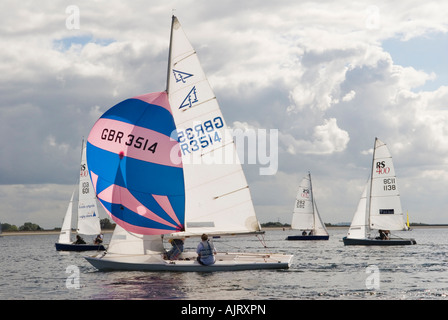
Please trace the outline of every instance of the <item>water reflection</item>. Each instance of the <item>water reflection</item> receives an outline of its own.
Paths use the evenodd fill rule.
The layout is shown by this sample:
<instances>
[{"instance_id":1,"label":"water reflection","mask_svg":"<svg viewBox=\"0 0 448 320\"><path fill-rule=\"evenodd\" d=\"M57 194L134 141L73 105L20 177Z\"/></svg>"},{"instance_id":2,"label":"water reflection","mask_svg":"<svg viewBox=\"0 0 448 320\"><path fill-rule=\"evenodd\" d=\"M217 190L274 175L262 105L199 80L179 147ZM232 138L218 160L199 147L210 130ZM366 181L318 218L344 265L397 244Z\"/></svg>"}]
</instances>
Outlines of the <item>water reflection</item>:
<instances>
[{"instance_id":1,"label":"water reflection","mask_svg":"<svg viewBox=\"0 0 448 320\"><path fill-rule=\"evenodd\" d=\"M181 289L185 286L184 281L185 275L180 273L127 272L102 272L102 283L101 288L98 293L92 296L93 299L158 299L184 299L188 295Z\"/></svg>"}]
</instances>

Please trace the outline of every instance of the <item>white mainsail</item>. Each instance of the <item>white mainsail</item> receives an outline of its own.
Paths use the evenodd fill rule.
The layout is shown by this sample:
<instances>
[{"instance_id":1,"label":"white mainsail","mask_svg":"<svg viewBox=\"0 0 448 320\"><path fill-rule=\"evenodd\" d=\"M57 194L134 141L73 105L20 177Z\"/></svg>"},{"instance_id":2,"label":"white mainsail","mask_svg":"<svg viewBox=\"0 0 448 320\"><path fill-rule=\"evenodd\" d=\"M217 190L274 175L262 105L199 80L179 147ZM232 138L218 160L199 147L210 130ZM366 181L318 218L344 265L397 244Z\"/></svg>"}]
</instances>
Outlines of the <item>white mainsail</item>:
<instances>
[{"instance_id":1,"label":"white mainsail","mask_svg":"<svg viewBox=\"0 0 448 320\"><path fill-rule=\"evenodd\" d=\"M78 227L77 231L79 234L92 235L98 235L101 231L100 222L97 205L96 194L91 182L87 165L86 156L86 145L83 139L82 146L82 153L80 169L79 191L78 212Z\"/></svg>"},{"instance_id":2,"label":"white mainsail","mask_svg":"<svg viewBox=\"0 0 448 320\"><path fill-rule=\"evenodd\" d=\"M391 155L385 143L376 138L374 147L371 173L365 187L352 221L347 237L353 239L362 239L367 237L372 229L379 230L403 230L405 226L398 187L397 181Z\"/></svg>"},{"instance_id":3,"label":"white mainsail","mask_svg":"<svg viewBox=\"0 0 448 320\"><path fill-rule=\"evenodd\" d=\"M248 185L237 155L233 138L227 129L224 119L215 96L200 64L196 53L187 38L177 18L173 16L168 71L167 90L173 116L176 124L179 144L181 149L185 183L186 201L185 212L186 222L184 235L199 235L203 233L215 234L230 233L243 233L258 232L260 228L254 209Z\"/></svg>"},{"instance_id":4,"label":"white mainsail","mask_svg":"<svg viewBox=\"0 0 448 320\"><path fill-rule=\"evenodd\" d=\"M404 226L404 219L395 171L391 155L385 143L376 138L374 150L371 177L370 206L369 210L370 222L369 226L372 229L403 230Z\"/></svg>"},{"instance_id":5,"label":"white mainsail","mask_svg":"<svg viewBox=\"0 0 448 320\"><path fill-rule=\"evenodd\" d=\"M313 235L328 235L328 233L323 222L322 221L318 212L312 189L311 176L309 172L308 175L303 178L299 186L294 207L291 228L297 230L313 230Z\"/></svg>"}]
</instances>

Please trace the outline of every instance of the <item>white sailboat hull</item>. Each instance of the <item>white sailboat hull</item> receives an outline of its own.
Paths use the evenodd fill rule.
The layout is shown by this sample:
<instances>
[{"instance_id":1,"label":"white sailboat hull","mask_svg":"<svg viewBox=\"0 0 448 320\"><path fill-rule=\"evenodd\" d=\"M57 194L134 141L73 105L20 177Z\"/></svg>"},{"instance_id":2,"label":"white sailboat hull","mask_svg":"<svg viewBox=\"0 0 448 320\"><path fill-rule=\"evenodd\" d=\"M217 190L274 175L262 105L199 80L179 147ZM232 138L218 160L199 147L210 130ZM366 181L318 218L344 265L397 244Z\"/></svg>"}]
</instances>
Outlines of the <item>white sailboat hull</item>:
<instances>
[{"instance_id":1,"label":"white sailboat hull","mask_svg":"<svg viewBox=\"0 0 448 320\"><path fill-rule=\"evenodd\" d=\"M216 261L213 265L205 266L196 261L196 254L193 252L182 254L182 260L164 260L162 254L132 255L106 254L97 256L85 257L86 260L99 270L103 271L112 270L147 271L162 271L185 272L201 272L224 271L259 270L260 269L285 269L289 268L293 255L277 254L247 253L219 253L215 256Z\"/></svg>"}]
</instances>

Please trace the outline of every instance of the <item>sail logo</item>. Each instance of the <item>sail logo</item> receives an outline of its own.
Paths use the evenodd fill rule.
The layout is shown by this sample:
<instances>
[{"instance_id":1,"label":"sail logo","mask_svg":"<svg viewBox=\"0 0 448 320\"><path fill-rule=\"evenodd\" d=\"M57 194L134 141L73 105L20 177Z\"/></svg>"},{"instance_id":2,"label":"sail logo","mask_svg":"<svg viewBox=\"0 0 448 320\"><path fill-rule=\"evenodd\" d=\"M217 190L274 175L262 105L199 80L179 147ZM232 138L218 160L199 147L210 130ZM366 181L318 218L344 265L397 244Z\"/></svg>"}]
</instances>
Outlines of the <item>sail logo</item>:
<instances>
[{"instance_id":1,"label":"sail logo","mask_svg":"<svg viewBox=\"0 0 448 320\"><path fill-rule=\"evenodd\" d=\"M87 177L88 175L87 167L86 163L82 163L81 165L80 172L80 177Z\"/></svg>"},{"instance_id":2,"label":"sail logo","mask_svg":"<svg viewBox=\"0 0 448 320\"><path fill-rule=\"evenodd\" d=\"M309 189L303 189L301 197L302 196L304 198L309 198Z\"/></svg>"},{"instance_id":3,"label":"sail logo","mask_svg":"<svg viewBox=\"0 0 448 320\"><path fill-rule=\"evenodd\" d=\"M193 76L193 74L188 74L190 73L183 72L176 70L173 69L173 74L177 84L179 82L186 83L186 79L187 79Z\"/></svg>"},{"instance_id":4,"label":"sail logo","mask_svg":"<svg viewBox=\"0 0 448 320\"><path fill-rule=\"evenodd\" d=\"M380 161L382 162L377 161L379 162L376 162L376 173L381 174L388 174L390 172L390 168L385 166L385 161Z\"/></svg>"},{"instance_id":5,"label":"sail logo","mask_svg":"<svg viewBox=\"0 0 448 320\"><path fill-rule=\"evenodd\" d=\"M185 108L183 107L188 107L188 108L192 107L193 104L198 102L196 87L194 86L190 91L182 102L179 108L180 109Z\"/></svg>"}]
</instances>

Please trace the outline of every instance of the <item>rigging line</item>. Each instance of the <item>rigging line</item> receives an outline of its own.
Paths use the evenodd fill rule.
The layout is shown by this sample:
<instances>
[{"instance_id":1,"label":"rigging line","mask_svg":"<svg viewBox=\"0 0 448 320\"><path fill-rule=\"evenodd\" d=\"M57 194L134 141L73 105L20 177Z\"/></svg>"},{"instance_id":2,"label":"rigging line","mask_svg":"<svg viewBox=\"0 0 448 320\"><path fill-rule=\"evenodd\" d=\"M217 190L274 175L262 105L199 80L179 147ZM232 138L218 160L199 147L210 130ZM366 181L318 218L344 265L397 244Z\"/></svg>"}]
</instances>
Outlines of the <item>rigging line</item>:
<instances>
[{"instance_id":1,"label":"rigging line","mask_svg":"<svg viewBox=\"0 0 448 320\"><path fill-rule=\"evenodd\" d=\"M230 192L223 194L219 196L216 196L212 199L217 199L231 194L245 189L250 187L248 185L246 186L236 190L234 190Z\"/></svg>"},{"instance_id":2,"label":"rigging line","mask_svg":"<svg viewBox=\"0 0 448 320\"><path fill-rule=\"evenodd\" d=\"M191 53L181 59L177 61L175 61L179 55L175 57L172 58L173 62L173 67L174 67L180 62L181 62L186 59L196 54L196 52L194 49Z\"/></svg>"},{"instance_id":3,"label":"rigging line","mask_svg":"<svg viewBox=\"0 0 448 320\"><path fill-rule=\"evenodd\" d=\"M265 234L261 235L261 238L260 235L256 235L257 238L260 242L264 248L267 248L266 239L265 241L264 235Z\"/></svg>"},{"instance_id":4,"label":"rigging line","mask_svg":"<svg viewBox=\"0 0 448 320\"><path fill-rule=\"evenodd\" d=\"M395 237L400 239L405 240L405 238L403 238L397 235L390 233L391 237L393 235Z\"/></svg>"}]
</instances>

